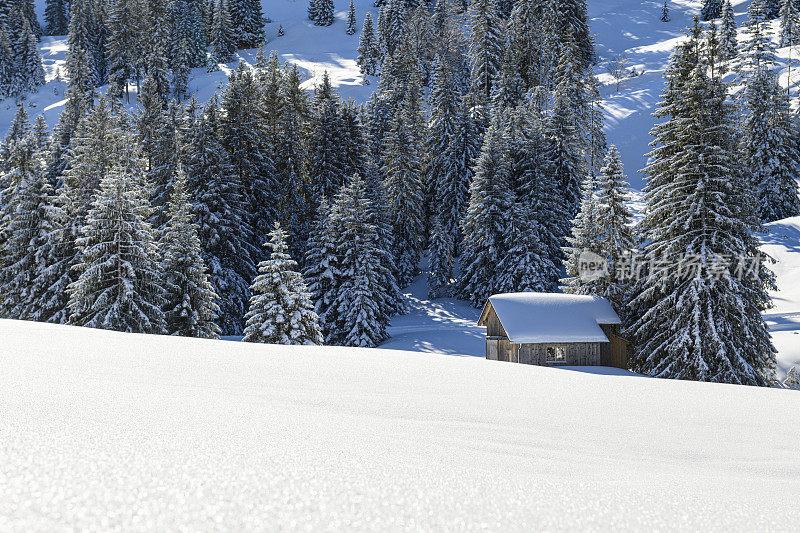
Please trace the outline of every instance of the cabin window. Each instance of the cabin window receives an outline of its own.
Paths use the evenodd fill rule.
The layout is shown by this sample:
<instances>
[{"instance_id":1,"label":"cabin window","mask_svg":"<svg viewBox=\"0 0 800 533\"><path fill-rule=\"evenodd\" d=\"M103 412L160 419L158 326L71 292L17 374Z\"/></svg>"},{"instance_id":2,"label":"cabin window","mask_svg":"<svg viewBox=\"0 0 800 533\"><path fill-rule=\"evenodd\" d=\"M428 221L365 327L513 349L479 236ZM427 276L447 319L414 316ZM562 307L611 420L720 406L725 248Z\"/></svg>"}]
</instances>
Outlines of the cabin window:
<instances>
[{"instance_id":1,"label":"cabin window","mask_svg":"<svg viewBox=\"0 0 800 533\"><path fill-rule=\"evenodd\" d=\"M548 346L546 350L547 359L546 360L547 363L564 363L566 359L566 348L563 346Z\"/></svg>"}]
</instances>

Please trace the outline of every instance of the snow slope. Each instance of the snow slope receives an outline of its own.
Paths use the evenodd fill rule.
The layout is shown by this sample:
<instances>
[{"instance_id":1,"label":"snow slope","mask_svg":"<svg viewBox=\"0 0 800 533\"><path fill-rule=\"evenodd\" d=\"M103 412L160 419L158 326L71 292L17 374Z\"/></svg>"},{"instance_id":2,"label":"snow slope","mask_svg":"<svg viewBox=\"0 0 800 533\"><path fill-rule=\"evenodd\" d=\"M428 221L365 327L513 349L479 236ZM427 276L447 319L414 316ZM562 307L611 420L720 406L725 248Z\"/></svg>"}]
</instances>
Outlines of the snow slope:
<instances>
[{"instance_id":1,"label":"snow slope","mask_svg":"<svg viewBox=\"0 0 800 533\"><path fill-rule=\"evenodd\" d=\"M296 348L128 334L0 319L0 530L41 531L82 529L169 530L398 530L665 529L794 529L800 521L796 497L800 492L800 394L791 391L658 380L633 376L610 376L421 353L337 348Z\"/></svg>"}]
</instances>

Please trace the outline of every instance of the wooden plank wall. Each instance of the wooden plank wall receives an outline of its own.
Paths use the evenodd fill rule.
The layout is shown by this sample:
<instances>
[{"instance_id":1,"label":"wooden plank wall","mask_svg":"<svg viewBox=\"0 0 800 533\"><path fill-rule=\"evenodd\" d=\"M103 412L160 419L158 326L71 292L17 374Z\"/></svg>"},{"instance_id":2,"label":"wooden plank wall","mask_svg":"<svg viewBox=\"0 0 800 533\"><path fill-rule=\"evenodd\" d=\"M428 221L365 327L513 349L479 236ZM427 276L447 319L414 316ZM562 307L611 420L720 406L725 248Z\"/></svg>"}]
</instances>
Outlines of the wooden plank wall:
<instances>
[{"instance_id":1,"label":"wooden plank wall","mask_svg":"<svg viewBox=\"0 0 800 533\"><path fill-rule=\"evenodd\" d=\"M601 364L601 343L573 343L571 344L561 344L566 348L565 359L565 363L561 363L551 364L547 362L547 346L555 346L552 344L521 344L519 350L519 363L547 366L557 366L561 365L570 366L597 366Z\"/></svg>"}]
</instances>

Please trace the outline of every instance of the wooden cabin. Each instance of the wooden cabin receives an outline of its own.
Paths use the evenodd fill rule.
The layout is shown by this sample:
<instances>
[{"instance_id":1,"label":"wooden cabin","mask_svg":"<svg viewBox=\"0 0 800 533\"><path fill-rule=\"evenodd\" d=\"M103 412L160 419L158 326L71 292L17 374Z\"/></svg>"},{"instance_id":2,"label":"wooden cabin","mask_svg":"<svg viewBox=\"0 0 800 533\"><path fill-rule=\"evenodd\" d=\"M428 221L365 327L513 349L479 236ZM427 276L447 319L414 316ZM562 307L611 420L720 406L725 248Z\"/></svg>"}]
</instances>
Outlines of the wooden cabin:
<instances>
[{"instance_id":1,"label":"wooden cabin","mask_svg":"<svg viewBox=\"0 0 800 533\"><path fill-rule=\"evenodd\" d=\"M607 366L627 369L629 344L620 334L621 321L609 302L602 297L594 296L526 292L494 295L490 297L483 309L478 325L486 327L486 359L549 366Z\"/></svg>"}]
</instances>

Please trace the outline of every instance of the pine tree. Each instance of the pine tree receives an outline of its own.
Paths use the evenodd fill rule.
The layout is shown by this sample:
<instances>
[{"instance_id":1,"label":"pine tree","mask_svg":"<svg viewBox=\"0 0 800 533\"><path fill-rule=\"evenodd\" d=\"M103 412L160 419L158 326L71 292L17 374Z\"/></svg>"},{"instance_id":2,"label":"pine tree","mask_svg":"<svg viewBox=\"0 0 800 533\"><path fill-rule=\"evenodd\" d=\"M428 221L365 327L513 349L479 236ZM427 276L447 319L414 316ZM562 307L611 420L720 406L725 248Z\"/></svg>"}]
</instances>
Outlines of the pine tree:
<instances>
[{"instance_id":1,"label":"pine tree","mask_svg":"<svg viewBox=\"0 0 800 533\"><path fill-rule=\"evenodd\" d=\"M397 270L397 281L401 287L409 286L417 272L423 244L423 189L419 161L417 155L419 148L419 140L414 131L413 121L410 117L415 106L409 93L403 104L401 112L395 119L391 130L386 136L384 165L382 171L385 176L385 189L389 203L388 212L393 224L393 253Z\"/></svg>"},{"instance_id":2,"label":"pine tree","mask_svg":"<svg viewBox=\"0 0 800 533\"><path fill-rule=\"evenodd\" d=\"M169 218L158 244L162 260L161 265L163 284L165 292L165 303L162 308L165 316L167 334L190 337L211 338L218 338L220 330L215 321L219 312L218 297L214 287L209 280L201 254L201 246L188 195L186 177L183 170L179 167L167 212Z\"/></svg>"},{"instance_id":3,"label":"pine tree","mask_svg":"<svg viewBox=\"0 0 800 533\"><path fill-rule=\"evenodd\" d=\"M265 23L262 11L260 0L232 0L229 7L231 20L231 27L237 43L240 48L254 48L259 46L262 42L264 37L263 33Z\"/></svg>"},{"instance_id":4,"label":"pine tree","mask_svg":"<svg viewBox=\"0 0 800 533\"><path fill-rule=\"evenodd\" d=\"M744 182L737 170L730 110L724 85L717 79L708 77L701 63L698 67L699 30L696 26L688 42L679 48L667 72L668 84L657 115L667 120L654 128L655 148L650 157L646 191L647 213L641 225L644 241L644 260L651 265L637 285L632 305L634 320L629 332L635 339L636 351L631 362L635 370L658 377L759 385L767 385L774 377L775 351L761 313L771 304L766 290L774 285L773 276L763 263L765 258L753 233L758 226L753 216Z\"/></svg>"},{"instance_id":5,"label":"pine tree","mask_svg":"<svg viewBox=\"0 0 800 533\"><path fill-rule=\"evenodd\" d=\"M592 257L603 257L603 252L599 224L599 209L595 178L589 174L585 179L582 189L583 196L579 212L572 222L572 229L571 236L566 239L568 244L564 249L566 257L564 265L568 277L562 280L565 285L561 288L565 293L576 294L600 294L599 282L601 277L596 278L583 270L583 262L588 254Z\"/></svg>"},{"instance_id":6,"label":"pine tree","mask_svg":"<svg viewBox=\"0 0 800 533\"><path fill-rule=\"evenodd\" d=\"M756 0L762 2L763 2L766 14L769 19L774 19L779 17L780 13L781 4L781 0Z\"/></svg>"},{"instance_id":7,"label":"pine tree","mask_svg":"<svg viewBox=\"0 0 800 533\"><path fill-rule=\"evenodd\" d=\"M701 10L701 19L704 21L708 21L712 19L715 19L720 17L722 13L722 0L704 0L703 6Z\"/></svg>"},{"instance_id":8,"label":"pine tree","mask_svg":"<svg viewBox=\"0 0 800 533\"><path fill-rule=\"evenodd\" d=\"M218 0L214 12L213 25L211 29L210 41L211 55L212 59L219 63L227 63L232 60L236 49L236 42L233 35L232 25L228 8L228 4L226 0Z\"/></svg>"},{"instance_id":9,"label":"pine tree","mask_svg":"<svg viewBox=\"0 0 800 533\"><path fill-rule=\"evenodd\" d=\"M735 58L738 53L738 46L737 29L734 11L730 0L725 0L722 13L721 40L720 46L723 54L723 59L729 60Z\"/></svg>"},{"instance_id":10,"label":"pine tree","mask_svg":"<svg viewBox=\"0 0 800 533\"><path fill-rule=\"evenodd\" d=\"M460 284L460 292L463 298L468 299L476 308L484 305L488 297L500 291L502 279L496 266L506 253L506 235L508 219L513 202L513 194L510 189L506 146L502 135L501 116L497 113L486 133L481 154L475 166L475 173L470 188L469 206L462 224L463 238L462 277Z\"/></svg>"},{"instance_id":11,"label":"pine tree","mask_svg":"<svg viewBox=\"0 0 800 533\"><path fill-rule=\"evenodd\" d=\"M32 31L27 19L23 23L22 29L17 46L15 78L12 87L12 92L17 95L30 91L36 91L37 88L45 83L45 76L41 56L39 52L39 44L36 36Z\"/></svg>"},{"instance_id":12,"label":"pine tree","mask_svg":"<svg viewBox=\"0 0 800 533\"><path fill-rule=\"evenodd\" d=\"M669 11L668 0L664 0L660 19L661 21L666 23L671 21L670 15Z\"/></svg>"},{"instance_id":13,"label":"pine tree","mask_svg":"<svg viewBox=\"0 0 800 533\"><path fill-rule=\"evenodd\" d=\"M383 271L382 256L390 252L380 248L380 240L377 227L369 221L370 203L364 179L356 174L349 184L342 188L330 213L330 224L337 253L337 263L340 279L335 288L335 297L331 305L336 312L336 321L331 337L334 343L347 346L374 347L388 338L386 331L390 317L387 312L385 279L392 274Z\"/></svg>"},{"instance_id":14,"label":"pine tree","mask_svg":"<svg viewBox=\"0 0 800 533\"><path fill-rule=\"evenodd\" d=\"M363 76L373 75L377 75L380 59L380 51L375 34L371 12L367 12L364 19L362 33L359 42L357 63Z\"/></svg>"},{"instance_id":15,"label":"pine tree","mask_svg":"<svg viewBox=\"0 0 800 533\"><path fill-rule=\"evenodd\" d=\"M50 274L57 259L55 244L61 221L61 212L56 205L52 188L48 182L35 134L31 132L12 146L9 164L13 170L3 178L7 187L2 195L4 199L0 211L0 295L0 316L17 319L48 321L60 321L66 302L61 298L55 301L46 297L48 290L54 287L63 292L66 286L63 275L60 279L54 279Z\"/></svg>"},{"instance_id":16,"label":"pine tree","mask_svg":"<svg viewBox=\"0 0 800 533\"><path fill-rule=\"evenodd\" d=\"M434 220L430 246L430 263L428 277L427 281L429 298L434 299L447 295L449 286L453 280L454 270L454 259L453 240L451 235L447 231L445 225L441 223L442 215L435 215Z\"/></svg>"},{"instance_id":17,"label":"pine tree","mask_svg":"<svg viewBox=\"0 0 800 533\"><path fill-rule=\"evenodd\" d=\"M784 387L791 389L800 389L800 377L798 374L797 368L793 366L788 371L785 379L783 382Z\"/></svg>"},{"instance_id":18,"label":"pine tree","mask_svg":"<svg viewBox=\"0 0 800 533\"><path fill-rule=\"evenodd\" d=\"M784 0L781 8L780 35L780 47L795 46L800 43L800 10L795 0Z\"/></svg>"},{"instance_id":19,"label":"pine tree","mask_svg":"<svg viewBox=\"0 0 800 533\"><path fill-rule=\"evenodd\" d=\"M309 140L308 149L308 173L311 183L312 194L316 198L333 198L346 180L346 155L343 148L344 144L344 128L340 111L340 103L330 84L330 80L326 71L321 84L316 88L315 103L315 115L312 120L312 129Z\"/></svg>"},{"instance_id":20,"label":"pine tree","mask_svg":"<svg viewBox=\"0 0 800 533\"><path fill-rule=\"evenodd\" d=\"M185 169L192 197L192 203L197 217L203 259L220 300L219 325L224 335L239 335L243 330L243 318L246 312L249 299L249 282L255 274L255 264L252 257L257 252L252 249L253 236L245 201L245 186L240 182L227 152L220 142L220 111L216 95L208 102L200 119L193 119L188 136L188 158Z\"/></svg>"},{"instance_id":21,"label":"pine tree","mask_svg":"<svg viewBox=\"0 0 800 533\"><path fill-rule=\"evenodd\" d=\"M270 258L259 264L259 274L255 279L251 287L250 307L246 316L247 326L245 330L243 341L277 344L305 344L318 345L323 343L322 333L318 322L319 318L314 310L306 284L301 273L297 271L297 263L287 254L286 235L276 221L274 229L269 233L271 253Z\"/></svg>"},{"instance_id":22,"label":"pine tree","mask_svg":"<svg viewBox=\"0 0 800 533\"><path fill-rule=\"evenodd\" d=\"M316 21L317 17L318 9L318 0L309 0L309 5L307 9L308 19L312 21Z\"/></svg>"},{"instance_id":23,"label":"pine tree","mask_svg":"<svg viewBox=\"0 0 800 533\"><path fill-rule=\"evenodd\" d=\"M47 0L45 10L45 22L46 26L45 31L46 35L65 35L67 31L68 22L66 2L63 0Z\"/></svg>"},{"instance_id":24,"label":"pine tree","mask_svg":"<svg viewBox=\"0 0 800 533\"><path fill-rule=\"evenodd\" d=\"M314 23L318 26L329 26L333 24L334 20L334 7L333 0L316 0Z\"/></svg>"},{"instance_id":25,"label":"pine tree","mask_svg":"<svg viewBox=\"0 0 800 533\"><path fill-rule=\"evenodd\" d=\"M776 46L771 37L771 25L765 0L753 0L748 10L748 20L745 27L745 32L748 39L741 44L742 54L742 74L745 79L754 75L760 75L765 69L769 70L774 66L776 59Z\"/></svg>"},{"instance_id":26,"label":"pine tree","mask_svg":"<svg viewBox=\"0 0 800 533\"><path fill-rule=\"evenodd\" d=\"M337 265L337 257L330 217L330 207L324 197L320 202L307 244L304 260L305 267L302 274L308 283L308 287L320 325L324 333L326 341L330 342L333 338L337 316L336 309L333 305L335 294L335 288L339 282L339 271Z\"/></svg>"},{"instance_id":27,"label":"pine tree","mask_svg":"<svg viewBox=\"0 0 800 533\"><path fill-rule=\"evenodd\" d=\"M356 22L357 24L355 8L353 0L351 0L349 6L347 20L347 28L346 33L349 35L354 35L356 32Z\"/></svg>"},{"instance_id":28,"label":"pine tree","mask_svg":"<svg viewBox=\"0 0 800 533\"><path fill-rule=\"evenodd\" d=\"M793 132L788 97L780 86L775 73L765 70L760 74L754 74L749 78L745 89L744 120L742 125L741 148L749 173L749 183L756 196L755 200L757 212L763 222L770 222L800 214L800 201L797 184L799 163L796 148L796 140Z\"/></svg>"},{"instance_id":29,"label":"pine tree","mask_svg":"<svg viewBox=\"0 0 800 533\"><path fill-rule=\"evenodd\" d=\"M13 94L13 89L16 73L16 64L14 58L14 51L9 38L8 34L4 25L0 24L0 96L8 96Z\"/></svg>"},{"instance_id":30,"label":"pine tree","mask_svg":"<svg viewBox=\"0 0 800 533\"><path fill-rule=\"evenodd\" d=\"M470 20L471 28L470 55L472 63L472 93L478 97L488 100L492 94L493 87L500 71L503 54L502 21L495 0L476 0L471 4Z\"/></svg>"}]
</instances>

